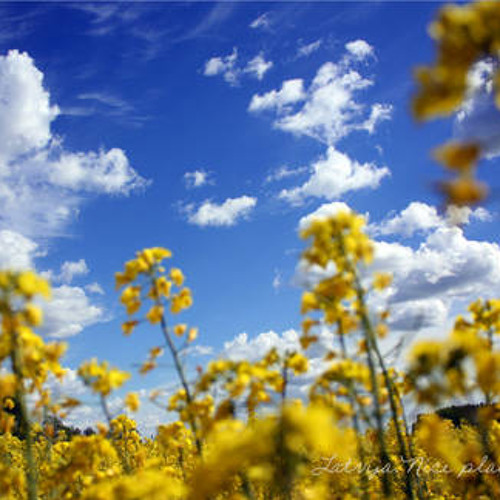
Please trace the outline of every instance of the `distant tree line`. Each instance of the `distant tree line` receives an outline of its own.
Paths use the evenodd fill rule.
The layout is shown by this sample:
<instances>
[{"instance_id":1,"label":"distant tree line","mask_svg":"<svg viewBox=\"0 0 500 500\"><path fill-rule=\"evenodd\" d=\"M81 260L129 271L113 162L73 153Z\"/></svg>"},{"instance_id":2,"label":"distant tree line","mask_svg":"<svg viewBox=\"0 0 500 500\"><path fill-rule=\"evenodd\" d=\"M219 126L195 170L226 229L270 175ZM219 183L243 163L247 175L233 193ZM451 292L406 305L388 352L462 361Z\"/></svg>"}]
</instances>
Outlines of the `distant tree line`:
<instances>
[{"instance_id":1,"label":"distant tree line","mask_svg":"<svg viewBox=\"0 0 500 500\"><path fill-rule=\"evenodd\" d=\"M45 427L50 426L53 437L70 441L75 436L84 435L88 436L97 433L92 427L88 427L83 430L75 426L68 425L63 422L62 419L54 415L48 415L43 420L41 425ZM10 433L21 440L25 439L20 431L20 409L19 405L14 397L10 397L8 398L4 398L1 411L9 414L14 417L14 425Z\"/></svg>"}]
</instances>

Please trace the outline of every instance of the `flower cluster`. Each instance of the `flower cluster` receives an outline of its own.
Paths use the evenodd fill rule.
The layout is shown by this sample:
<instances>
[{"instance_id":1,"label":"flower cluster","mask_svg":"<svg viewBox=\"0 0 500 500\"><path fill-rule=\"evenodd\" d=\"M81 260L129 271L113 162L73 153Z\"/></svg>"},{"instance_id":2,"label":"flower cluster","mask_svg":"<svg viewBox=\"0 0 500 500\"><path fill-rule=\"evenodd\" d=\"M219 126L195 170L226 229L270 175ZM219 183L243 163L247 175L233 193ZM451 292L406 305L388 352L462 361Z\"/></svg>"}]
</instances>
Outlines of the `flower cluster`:
<instances>
[{"instance_id":1,"label":"flower cluster","mask_svg":"<svg viewBox=\"0 0 500 500\"><path fill-rule=\"evenodd\" d=\"M499 2L485 0L463 5L448 5L442 8L437 19L431 25L430 32L437 44L437 55L435 65L418 68L415 75L419 88L413 102L414 114L420 121L442 116L448 116L457 110L465 99L468 88L468 74L474 64L487 58L498 61L500 45L500 6ZM477 163L480 157L482 145L478 142L464 142L452 141L436 150L435 157L442 164L456 174L453 180L442 183L441 188L445 195L448 203L459 205L476 203L484 199L487 193L487 187L476 179L475 174ZM493 78L496 106L500 109L500 72L498 68Z\"/></svg>"}]
</instances>

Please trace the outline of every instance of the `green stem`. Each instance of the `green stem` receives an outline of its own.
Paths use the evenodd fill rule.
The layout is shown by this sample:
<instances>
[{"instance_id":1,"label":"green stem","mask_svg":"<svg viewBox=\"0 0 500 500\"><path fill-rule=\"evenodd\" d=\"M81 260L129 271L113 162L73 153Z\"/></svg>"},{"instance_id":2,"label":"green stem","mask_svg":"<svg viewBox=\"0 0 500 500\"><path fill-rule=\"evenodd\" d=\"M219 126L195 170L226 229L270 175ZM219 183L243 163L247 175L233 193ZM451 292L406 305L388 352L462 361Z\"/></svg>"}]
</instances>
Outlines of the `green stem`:
<instances>
[{"instance_id":1,"label":"green stem","mask_svg":"<svg viewBox=\"0 0 500 500\"><path fill-rule=\"evenodd\" d=\"M12 332L12 350L10 354L12 370L17 379L16 394L16 402L19 406L20 428L21 436L24 436L24 451L26 467L25 468L25 474L27 485L27 490L28 500L37 500L37 483L36 470L33 449L33 437L31 431L31 424L26 403L25 397L20 347L18 340L17 332Z\"/></svg>"},{"instance_id":2,"label":"green stem","mask_svg":"<svg viewBox=\"0 0 500 500\"><path fill-rule=\"evenodd\" d=\"M180 380L186 395L186 400L188 407L192 404L193 398L184 371L180 358L179 353L174 343L168 330L167 322L164 313L162 313L160 323L161 329L168 346L174 362L175 368ZM197 451L200 456L202 455L202 447L198 432L198 426L189 408L189 423L193 432ZM155 304L163 308L163 304L159 297L160 295L153 275L151 280L156 296Z\"/></svg>"}]
</instances>

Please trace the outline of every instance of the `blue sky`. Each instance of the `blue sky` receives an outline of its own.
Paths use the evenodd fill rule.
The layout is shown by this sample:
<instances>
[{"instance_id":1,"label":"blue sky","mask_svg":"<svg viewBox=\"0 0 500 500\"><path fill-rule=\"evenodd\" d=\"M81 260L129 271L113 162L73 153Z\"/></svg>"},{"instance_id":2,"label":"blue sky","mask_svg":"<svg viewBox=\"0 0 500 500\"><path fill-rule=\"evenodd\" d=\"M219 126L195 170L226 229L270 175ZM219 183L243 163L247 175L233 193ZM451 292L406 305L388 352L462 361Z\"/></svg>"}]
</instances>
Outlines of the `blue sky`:
<instances>
[{"instance_id":1,"label":"blue sky","mask_svg":"<svg viewBox=\"0 0 500 500\"><path fill-rule=\"evenodd\" d=\"M258 355L268 345L293 343L300 323L299 306L301 286L319 273L298 266L302 245L296 233L300 220L315 212L333 213L344 203L369 217L371 234L380 242L375 266L395 272L395 283L384 299L393 308L395 339L408 334L408 324L423 324L422 335L443 334L452 316L471 298L500 292L500 250L496 244L498 202L494 195L480 210L459 212L462 228L448 226L434 183L444 175L430 158L429 150L455 133L479 134L488 97L489 62L472 77L467 109L451 120L418 126L410 116L414 65L432 61L433 47L425 29L440 4L419 2L226 3L2 4L0 8L0 130L5 142L0 148L0 266L34 267L54 281L55 301L47 307L46 335L63 338L71 344L66 364L74 370L82 360L96 355L132 371L162 339L156 329L144 327L125 340L119 328L124 317L114 290L113 274L141 247L166 246L174 252L174 263L184 270L196 301L184 319L199 327L203 352ZM134 390L153 388L172 375L167 365L147 378L136 377L127 387ZM494 186L496 141L480 173ZM192 355L190 365L207 362L208 356ZM82 411L79 421L89 421L89 411ZM80 391L75 381L68 390Z\"/></svg>"}]
</instances>

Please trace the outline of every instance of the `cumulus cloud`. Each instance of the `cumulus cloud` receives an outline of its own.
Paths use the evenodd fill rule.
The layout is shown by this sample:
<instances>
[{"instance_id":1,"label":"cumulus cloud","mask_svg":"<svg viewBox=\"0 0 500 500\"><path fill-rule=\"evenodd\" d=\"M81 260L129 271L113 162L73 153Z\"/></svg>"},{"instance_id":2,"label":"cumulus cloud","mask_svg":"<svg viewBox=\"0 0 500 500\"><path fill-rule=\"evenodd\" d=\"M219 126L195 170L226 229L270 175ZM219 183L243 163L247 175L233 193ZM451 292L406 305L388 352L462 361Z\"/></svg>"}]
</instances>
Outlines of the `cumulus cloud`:
<instances>
[{"instance_id":1,"label":"cumulus cloud","mask_svg":"<svg viewBox=\"0 0 500 500\"><path fill-rule=\"evenodd\" d=\"M62 282L66 284L70 284L76 276L83 276L89 273L89 269L85 260L81 259L77 261L67 261L62 264L59 276L58 275L57 280Z\"/></svg>"},{"instance_id":2,"label":"cumulus cloud","mask_svg":"<svg viewBox=\"0 0 500 500\"><path fill-rule=\"evenodd\" d=\"M244 195L237 198L228 198L221 204L217 204L208 200L202 203L198 208L188 207L188 222L195 225L202 226L211 226L215 227L226 226L232 226L241 220L247 217L255 207L257 203L257 198Z\"/></svg>"},{"instance_id":3,"label":"cumulus cloud","mask_svg":"<svg viewBox=\"0 0 500 500\"><path fill-rule=\"evenodd\" d=\"M249 360L250 362L260 360L270 349L275 348L282 354L288 351L301 350L299 339L299 333L295 330L291 329L286 331L281 335L273 331L262 333L251 339L250 340L247 333L240 333L232 340L224 343L224 345L221 356L235 361Z\"/></svg>"},{"instance_id":4,"label":"cumulus cloud","mask_svg":"<svg viewBox=\"0 0 500 500\"><path fill-rule=\"evenodd\" d=\"M84 194L126 194L147 184L130 165L124 152L117 148L95 152L71 152L65 149L62 140L53 134L51 126L59 114L59 107L51 104L49 92L44 88L42 72L37 69L32 58L28 54L13 50L0 57L0 133L3 139L0 145L0 229L14 229L25 236L51 236L61 234L65 227L78 212Z\"/></svg>"},{"instance_id":5,"label":"cumulus cloud","mask_svg":"<svg viewBox=\"0 0 500 500\"><path fill-rule=\"evenodd\" d=\"M358 60L362 60L374 55L374 48L364 40L360 39L354 41L348 42L345 47L350 56L352 56Z\"/></svg>"},{"instance_id":6,"label":"cumulus cloud","mask_svg":"<svg viewBox=\"0 0 500 500\"><path fill-rule=\"evenodd\" d=\"M387 218L380 223L370 225L370 233L377 235L387 235L396 234L402 236L410 237L419 232L427 232L436 228L449 226L450 223L466 225L473 219L481 221L486 221L491 219L491 214L485 209L481 207L474 209L467 207L462 207L450 206L444 215L439 214L436 208L425 203L419 202L411 202L408 206L398 214L391 217Z\"/></svg>"},{"instance_id":7,"label":"cumulus cloud","mask_svg":"<svg viewBox=\"0 0 500 500\"><path fill-rule=\"evenodd\" d=\"M409 208L379 224L370 226L382 228L377 237L404 231L406 223L410 234L421 234L422 240L415 246L406 245L399 241L392 242L375 239L374 261L370 267L363 271L363 275L377 271L392 272L393 282L384 294L371 295L369 301L377 311L389 307L391 313L390 326L397 332L428 330L444 334L450 321L450 315L478 297L494 297L500 293L500 246L495 243L467 239L462 228L446 223L446 215L440 216L426 204L410 204ZM302 260L297 265L293 282L298 285L309 288L336 272L333 263L326 268L308 264ZM332 215L350 209L345 203L335 202L323 206L299 220L299 230L306 228L313 219ZM471 212L465 215L471 220L475 216Z\"/></svg>"},{"instance_id":8,"label":"cumulus cloud","mask_svg":"<svg viewBox=\"0 0 500 500\"><path fill-rule=\"evenodd\" d=\"M92 304L84 289L80 287L63 285L52 289L52 300L43 304L44 312L44 321L42 332L50 337L57 338L66 338L74 336L80 333L86 327L100 322L104 320L104 311L102 308Z\"/></svg>"},{"instance_id":9,"label":"cumulus cloud","mask_svg":"<svg viewBox=\"0 0 500 500\"><path fill-rule=\"evenodd\" d=\"M286 112L289 105L296 103L305 99L306 97L303 81L302 79L293 79L291 80L284 81L280 90L273 90L262 95L255 94L252 98L248 110L252 112L259 112L265 110L269 110L276 109L280 113Z\"/></svg>"},{"instance_id":10,"label":"cumulus cloud","mask_svg":"<svg viewBox=\"0 0 500 500\"><path fill-rule=\"evenodd\" d=\"M191 189L192 188L196 188L201 187L207 185L214 184L214 180L210 178L211 173L203 169L199 169L191 172L186 172L183 177L187 188Z\"/></svg>"},{"instance_id":11,"label":"cumulus cloud","mask_svg":"<svg viewBox=\"0 0 500 500\"><path fill-rule=\"evenodd\" d=\"M391 315L389 321L389 325L393 330L415 332L427 328L444 325L447 319L449 308L446 302L438 298L432 298L430 299L423 299L392 304L391 309Z\"/></svg>"},{"instance_id":12,"label":"cumulus cloud","mask_svg":"<svg viewBox=\"0 0 500 500\"><path fill-rule=\"evenodd\" d=\"M378 167L372 163L358 163L345 154L338 151L333 147L329 147L325 156L314 162L311 167L311 174L308 180L300 186L289 189L284 189L279 193L279 197L293 204L300 204L309 197L321 198L331 200L338 198L348 192L366 188L376 189L383 178L389 175L389 169L385 167Z\"/></svg>"},{"instance_id":13,"label":"cumulus cloud","mask_svg":"<svg viewBox=\"0 0 500 500\"><path fill-rule=\"evenodd\" d=\"M354 131L363 130L372 134L378 124L390 117L392 108L387 104L375 103L369 107L360 104L356 98L360 92L372 86L374 82L370 79L364 77L355 69L355 65L368 56L374 49L365 42L360 40L347 44L348 57L344 56L338 63L327 62L319 68L307 91L303 91L303 81L299 79L287 81L295 82L286 89L284 81L281 90L273 90L262 95L253 95L248 111L257 112L270 109L276 110L276 117L273 123L275 128L292 133L297 136L308 136L331 146ZM283 96L293 96L284 102Z\"/></svg>"},{"instance_id":14,"label":"cumulus cloud","mask_svg":"<svg viewBox=\"0 0 500 500\"><path fill-rule=\"evenodd\" d=\"M38 244L16 232L8 230L0 230L0 269L30 269L34 267L33 259L41 254Z\"/></svg>"}]
</instances>

